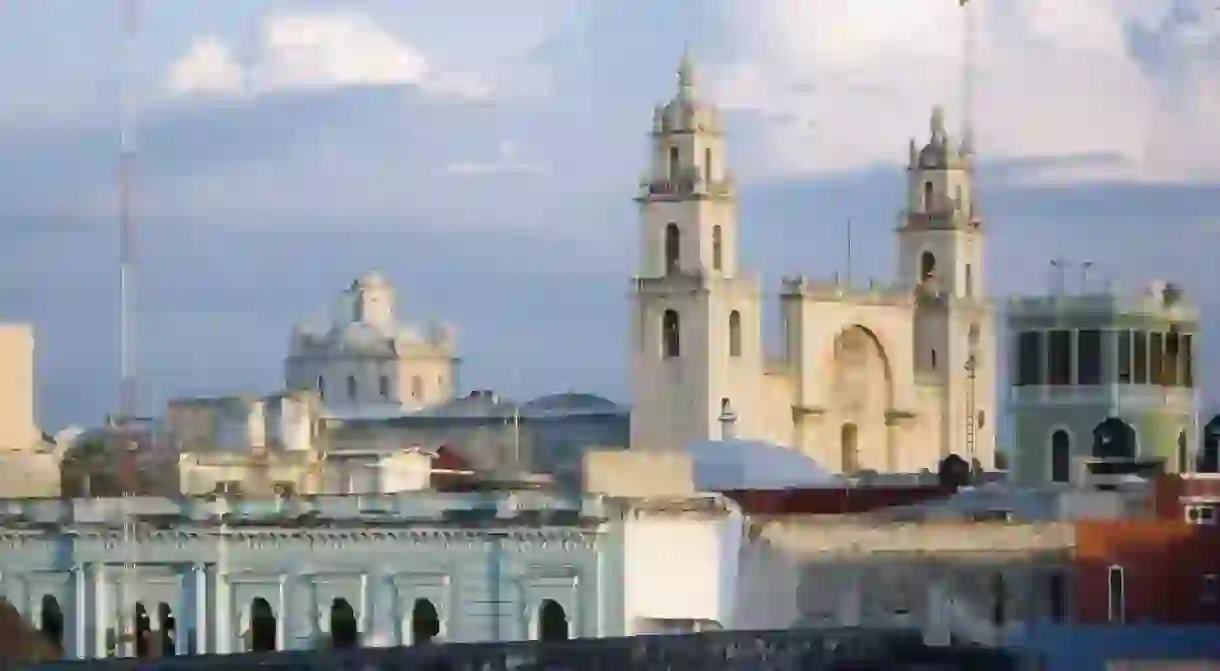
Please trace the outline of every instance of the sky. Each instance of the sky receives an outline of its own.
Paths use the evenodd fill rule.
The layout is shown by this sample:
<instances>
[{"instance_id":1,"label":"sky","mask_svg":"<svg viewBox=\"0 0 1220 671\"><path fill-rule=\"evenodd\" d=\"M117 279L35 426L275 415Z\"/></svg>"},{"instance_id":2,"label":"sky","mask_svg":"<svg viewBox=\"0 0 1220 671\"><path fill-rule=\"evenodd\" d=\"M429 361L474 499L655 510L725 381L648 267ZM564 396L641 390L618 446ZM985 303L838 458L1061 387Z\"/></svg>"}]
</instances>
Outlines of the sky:
<instances>
[{"instance_id":1,"label":"sky","mask_svg":"<svg viewBox=\"0 0 1220 671\"><path fill-rule=\"evenodd\" d=\"M34 322L38 339L39 416L45 430L99 422L117 398L117 172L121 81L138 101L133 199L138 226L137 342L142 412L156 414L170 397L276 391L292 325L325 311L350 280L375 267L397 284L404 317L449 322L460 334L463 385L524 396L578 388L624 401L629 279L636 269L638 222L632 196L645 162L653 106L674 95L678 58L687 47L698 63L700 92L721 107L728 127L731 168L741 185L742 257L773 290L784 275L830 276L845 266L846 221L853 221L854 280L893 278L895 216L902 203L902 167L910 138L925 139L931 107L942 104L953 129L972 110L981 203L987 218L989 289L998 296L1046 291L1051 257L1092 262L1091 281L1133 292L1155 277L1178 281L1203 304L1210 327L1220 324L1220 306L1204 292L1220 275L1210 253L1220 230L1220 12L1201 0L975 0L968 15L952 0L513 0L415 0L143 2L134 45L125 61L119 2L0 2L0 227L0 319ZM967 106L963 52L974 53L973 97ZM1205 342L1204 380L1219 360L1220 350ZM967 21L974 25L972 47L962 38Z\"/></svg>"}]
</instances>

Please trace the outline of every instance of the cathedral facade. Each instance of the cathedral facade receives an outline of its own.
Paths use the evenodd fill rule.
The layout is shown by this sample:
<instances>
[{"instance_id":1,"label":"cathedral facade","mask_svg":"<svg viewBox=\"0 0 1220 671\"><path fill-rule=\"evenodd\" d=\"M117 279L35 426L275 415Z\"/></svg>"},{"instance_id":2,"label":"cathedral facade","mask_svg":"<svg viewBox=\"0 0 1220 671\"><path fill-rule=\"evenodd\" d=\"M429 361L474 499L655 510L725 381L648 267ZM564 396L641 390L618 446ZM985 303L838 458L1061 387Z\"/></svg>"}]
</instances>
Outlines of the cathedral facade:
<instances>
[{"instance_id":1,"label":"cathedral facade","mask_svg":"<svg viewBox=\"0 0 1220 671\"><path fill-rule=\"evenodd\" d=\"M742 232L737 213L737 188L728 169L725 134L717 108L700 98L690 57L680 64L678 94L655 111L650 146L651 160L637 196L641 223L640 268L634 282L630 359L634 404L631 420L632 449L681 449L694 441L732 438L768 441L803 452L832 471L907 472L933 468L949 453L993 467L996 409L996 336L993 304L985 293L983 229L971 186L973 168L971 145L947 134L942 111L933 111L929 139L921 149L911 140L906 201L896 236L899 253L896 281L887 287L854 288L837 282L819 283L800 276L783 280L780 297L783 349L776 357L764 351L763 296L758 278L740 263L738 252Z\"/></svg>"}]
</instances>

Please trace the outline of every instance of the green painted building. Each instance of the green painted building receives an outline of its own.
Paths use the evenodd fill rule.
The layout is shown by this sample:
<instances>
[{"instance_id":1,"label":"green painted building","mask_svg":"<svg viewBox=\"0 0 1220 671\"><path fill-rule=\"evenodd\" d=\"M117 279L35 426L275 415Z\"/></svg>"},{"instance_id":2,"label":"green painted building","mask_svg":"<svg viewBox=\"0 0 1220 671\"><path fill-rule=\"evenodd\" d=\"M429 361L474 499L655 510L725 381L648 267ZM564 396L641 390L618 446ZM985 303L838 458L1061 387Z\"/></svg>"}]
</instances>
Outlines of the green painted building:
<instances>
[{"instance_id":1,"label":"green painted building","mask_svg":"<svg viewBox=\"0 0 1220 671\"><path fill-rule=\"evenodd\" d=\"M1011 469L1018 485L1078 482L1085 463L1093 461L1160 461L1167 472L1191 471L1198 451L1200 398L1195 359L1200 350L1199 311L1174 284L1154 283L1142 295L1126 296L1104 293L1010 298L1007 308L1010 370L1008 404L1014 439Z\"/></svg>"}]
</instances>

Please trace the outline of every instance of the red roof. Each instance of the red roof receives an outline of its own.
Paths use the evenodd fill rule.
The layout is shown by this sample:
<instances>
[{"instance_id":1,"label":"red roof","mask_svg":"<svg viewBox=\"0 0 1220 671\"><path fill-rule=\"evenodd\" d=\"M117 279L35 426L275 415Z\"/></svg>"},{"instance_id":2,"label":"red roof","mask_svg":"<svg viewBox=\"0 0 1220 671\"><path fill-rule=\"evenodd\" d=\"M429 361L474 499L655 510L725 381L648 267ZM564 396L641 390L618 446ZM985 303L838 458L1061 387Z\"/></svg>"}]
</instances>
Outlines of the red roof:
<instances>
[{"instance_id":1,"label":"red roof","mask_svg":"<svg viewBox=\"0 0 1220 671\"><path fill-rule=\"evenodd\" d=\"M729 490L721 493L737 502L746 514L763 515L825 515L862 513L890 507L910 505L951 496L955 492L952 488L930 485L918 486L832 487L771 490Z\"/></svg>"},{"instance_id":2,"label":"red roof","mask_svg":"<svg viewBox=\"0 0 1220 671\"><path fill-rule=\"evenodd\" d=\"M459 472L465 473L474 471L469 463L448 445L443 445L438 448L436 455L432 459L432 467L433 471Z\"/></svg>"}]
</instances>

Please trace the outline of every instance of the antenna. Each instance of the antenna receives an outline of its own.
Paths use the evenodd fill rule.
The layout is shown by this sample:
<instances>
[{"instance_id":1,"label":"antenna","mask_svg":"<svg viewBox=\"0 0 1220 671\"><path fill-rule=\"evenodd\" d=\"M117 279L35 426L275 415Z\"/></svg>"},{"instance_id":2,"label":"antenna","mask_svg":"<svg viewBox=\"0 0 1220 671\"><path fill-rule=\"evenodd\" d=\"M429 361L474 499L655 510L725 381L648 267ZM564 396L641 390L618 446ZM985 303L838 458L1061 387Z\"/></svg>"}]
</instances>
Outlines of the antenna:
<instances>
[{"instance_id":1,"label":"antenna","mask_svg":"<svg viewBox=\"0 0 1220 671\"><path fill-rule=\"evenodd\" d=\"M1050 291L1052 295L1058 296L1063 294L1065 290L1064 283L1064 273L1068 263L1067 259L1060 257L1056 257L1049 260L1050 270Z\"/></svg>"},{"instance_id":2,"label":"antenna","mask_svg":"<svg viewBox=\"0 0 1220 671\"><path fill-rule=\"evenodd\" d=\"M850 289L852 285L852 220L849 216L846 223L846 266L845 270L846 278L846 286Z\"/></svg>"}]
</instances>

